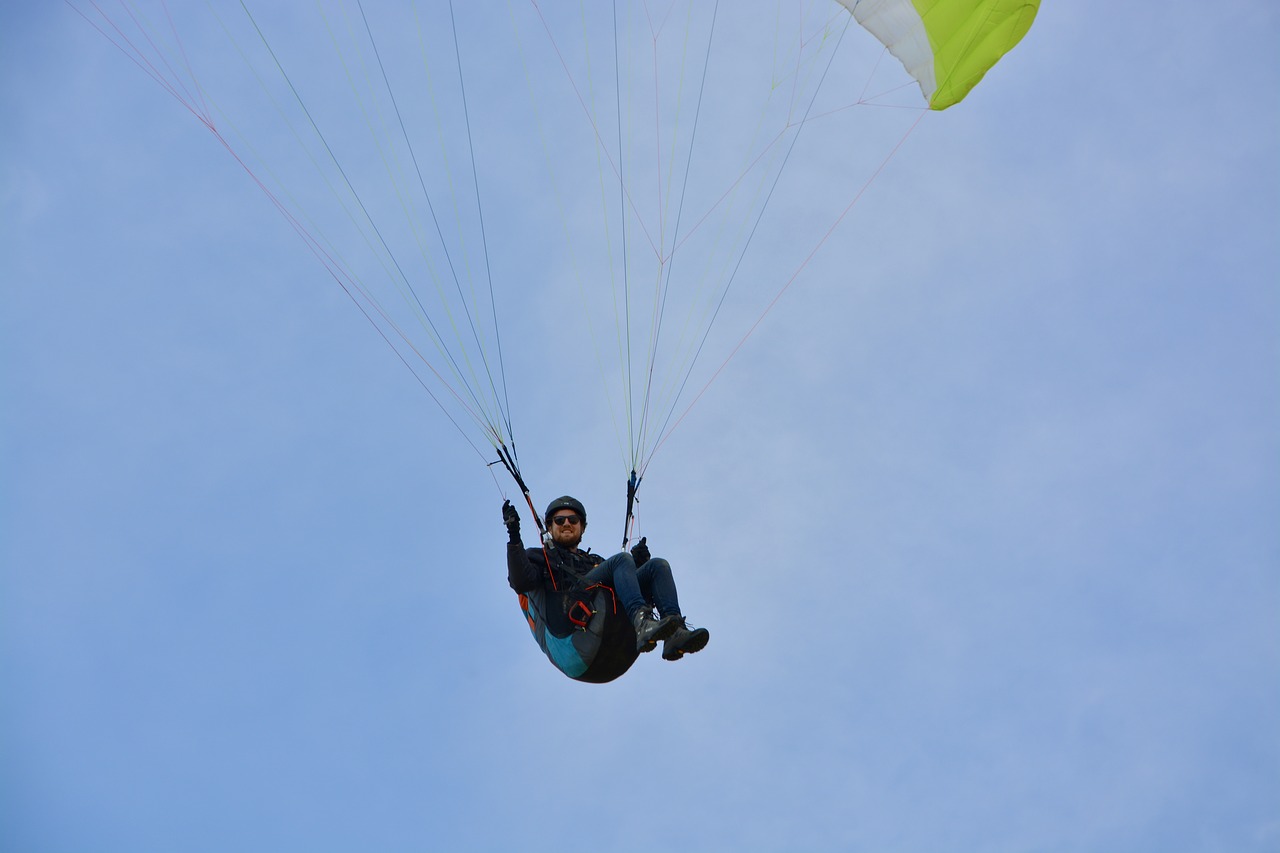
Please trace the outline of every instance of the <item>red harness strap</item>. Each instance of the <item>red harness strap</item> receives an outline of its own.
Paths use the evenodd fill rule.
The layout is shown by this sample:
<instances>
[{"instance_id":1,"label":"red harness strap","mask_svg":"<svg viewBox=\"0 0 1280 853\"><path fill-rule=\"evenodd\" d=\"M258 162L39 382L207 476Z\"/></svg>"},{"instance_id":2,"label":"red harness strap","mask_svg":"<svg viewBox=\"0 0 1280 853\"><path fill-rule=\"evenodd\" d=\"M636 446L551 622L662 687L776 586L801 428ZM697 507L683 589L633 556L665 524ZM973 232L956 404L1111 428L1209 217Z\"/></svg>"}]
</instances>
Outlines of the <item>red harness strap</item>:
<instances>
[{"instance_id":1,"label":"red harness strap","mask_svg":"<svg viewBox=\"0 0 1280 853\"><path fill-rule=\"evenodd\" d=\"M577 600L569 609L567 616L571 623L581 629L585 629L596 612L583 600ZM614 589L610 586L602 583L596 583L585 588L584 592L590 592L597 589L603 589L609 591L611 602L611 612L617 614L617 601Z\"/></svg>"}]
</instances>

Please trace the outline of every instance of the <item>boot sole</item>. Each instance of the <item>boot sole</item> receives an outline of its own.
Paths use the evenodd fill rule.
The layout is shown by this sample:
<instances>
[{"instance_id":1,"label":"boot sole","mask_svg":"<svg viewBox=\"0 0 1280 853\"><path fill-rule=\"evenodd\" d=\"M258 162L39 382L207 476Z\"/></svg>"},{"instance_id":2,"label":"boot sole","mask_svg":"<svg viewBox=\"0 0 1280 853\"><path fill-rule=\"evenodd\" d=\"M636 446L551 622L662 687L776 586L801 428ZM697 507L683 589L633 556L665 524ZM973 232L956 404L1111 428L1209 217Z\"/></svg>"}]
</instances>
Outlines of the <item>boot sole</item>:
<instances>
[{"instance_id":1,"label":"boot sole","mask_svg":"<svg viewBox=\"0 0 1280 853\"><path fill-rule=\"evenodd\" d=\"M709 641L709 632L705 629L698 629L692 632L689 642L683 647L670 651L665 649L662 656L664 660L673 661L679 660L686 654L694 654L705 648Z\"/></svg>"}]
</instances>

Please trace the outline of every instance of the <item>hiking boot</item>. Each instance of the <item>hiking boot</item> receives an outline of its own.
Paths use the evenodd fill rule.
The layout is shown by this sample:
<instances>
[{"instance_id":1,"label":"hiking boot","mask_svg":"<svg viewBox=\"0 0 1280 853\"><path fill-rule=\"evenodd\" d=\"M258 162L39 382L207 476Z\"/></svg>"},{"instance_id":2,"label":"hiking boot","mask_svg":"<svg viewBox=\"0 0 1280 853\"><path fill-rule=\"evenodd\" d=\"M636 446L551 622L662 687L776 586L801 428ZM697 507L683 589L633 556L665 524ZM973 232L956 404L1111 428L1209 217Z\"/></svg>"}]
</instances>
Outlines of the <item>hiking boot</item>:
<instances>
[{"instance_id":1,"label":"hiking boot","mask_svg":"<svg viewBox=\"0 0 1280 853\"><path fill-rule=\"evenodd\" d=\"M651 651L655 648L658 640L665 640L673 634L679 627L681 623L680 617L670 616L655 620L648 609L641 609L631 618L636 631L638 651L642 653Z\"/></svg>"},{"instance_id":2,"label":"hiking boot","mask_svg":"<svg viewBox=\"0 0 1280 853\"><path fill-rule=\"evenodd\" d=\"M709 641L709 631L704 628L688 628L683 617L676 617L678 621L675 631L664 641L662 656L664 660L673 661L679 660L684 654L693 654L703 649Z\"/></svg>"}]
</instances>

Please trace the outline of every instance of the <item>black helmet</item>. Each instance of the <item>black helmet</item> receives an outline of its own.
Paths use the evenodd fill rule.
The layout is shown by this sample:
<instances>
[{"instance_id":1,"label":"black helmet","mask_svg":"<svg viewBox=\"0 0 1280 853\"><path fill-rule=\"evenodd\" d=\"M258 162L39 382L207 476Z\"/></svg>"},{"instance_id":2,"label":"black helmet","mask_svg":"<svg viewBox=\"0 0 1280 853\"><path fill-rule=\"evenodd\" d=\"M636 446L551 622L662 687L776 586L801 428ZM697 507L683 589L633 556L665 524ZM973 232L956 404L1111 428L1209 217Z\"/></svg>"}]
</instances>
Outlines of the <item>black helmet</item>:
<instances>
[{"instance_id":1,"label":"black helmet","mask_svg":"<svg viewBox=\"0 0 1280 853\"><path fill-rule=\"evenodd\" d=\"M566 495L556 499L549 504L544 514L544 523L549 525L555 512L562 509L572 509L581 517L584 527L586 523L586 514L585 509L581 502L574 498Z\"/></svg>"}]
</instances>

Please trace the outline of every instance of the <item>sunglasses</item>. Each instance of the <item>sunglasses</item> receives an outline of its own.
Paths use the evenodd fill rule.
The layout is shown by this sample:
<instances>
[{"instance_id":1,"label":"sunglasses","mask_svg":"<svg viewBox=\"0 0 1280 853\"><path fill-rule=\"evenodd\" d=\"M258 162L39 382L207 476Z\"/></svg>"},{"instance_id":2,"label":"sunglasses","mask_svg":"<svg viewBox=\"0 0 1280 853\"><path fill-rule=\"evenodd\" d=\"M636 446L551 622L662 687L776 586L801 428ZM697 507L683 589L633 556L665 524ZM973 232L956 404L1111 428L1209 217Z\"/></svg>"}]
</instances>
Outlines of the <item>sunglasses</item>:
<instances>
[{"instance_id":1,"label":"sunglasses","mask_svg":"<svg viewBox=\"0 0 1280 853\"><path fill-rule=\"evenodd\" d=\"M571 515L562 515L553 517L553 522L557 525L563 526L566 525L577 525L581 520L579 516L575 514Z\"/></svg>"}]
</instances>

